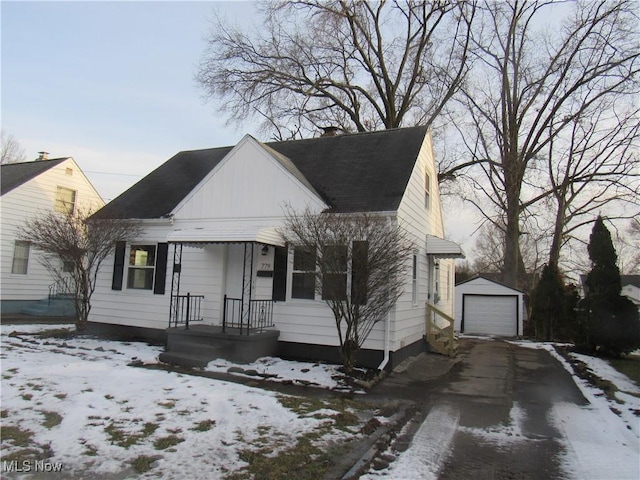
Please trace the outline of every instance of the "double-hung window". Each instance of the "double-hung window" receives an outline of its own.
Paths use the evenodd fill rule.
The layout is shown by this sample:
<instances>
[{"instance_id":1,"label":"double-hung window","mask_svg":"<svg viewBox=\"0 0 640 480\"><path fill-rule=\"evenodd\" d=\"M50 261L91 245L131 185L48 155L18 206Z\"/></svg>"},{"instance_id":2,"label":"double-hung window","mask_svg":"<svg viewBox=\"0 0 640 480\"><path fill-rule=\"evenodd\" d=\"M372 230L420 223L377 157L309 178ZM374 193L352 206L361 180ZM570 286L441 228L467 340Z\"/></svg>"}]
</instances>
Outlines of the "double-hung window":
<instances>
[{"instance_id":1,"label":"double-hung window","mask_svg":"<svg viewBox=\"0 0 640 480\"><path fill-rule=\"evenodd\" d=\"M67 214L73 213L75 209L76 195L76 191L68 188L58 186L56 190L54 208L56 212Z\"/></svg>"},{"instance_id":2,"label":"double-hung window","mask_svg":"<svg viewBox=\"0 0 640 480\"><path fill-rule=\"evenodd\" d=\"M415 252L412 257L412 304L417 306L418 294L418 257Z\"/></svg>"},{"instance_id":3,"label":"double-hung window","mask_svg":"<svg viewBox=\"0 0 640 480\"><path fill-rule=\"evenodd\" d=\"M12 274L27 274L28 270L28 265L30 249L30 242L26 241L16 240L14 246L14 251L12 265Z\"/></svg>"},{"instance_id":4,"label":"double-hung window","mask_svg":"<svg viewBox=\"0 0 640 480\"><path fill-rule=\"evenodd\" d=\"M315 299L316 256L316 252L303 246L294 246L294 256L292 280L292 290L291 297L297 299Z\"/></svg>"},{"instance_id":5,"label":"double-hung window","mask_svg":"<svg viewBox=\"0 0 640 480\"><path fill-rule=\"evenodd\" d=\"M431 181L429 173L425 173L425 207L428 211L430 208L430 197Z\"/></svg>"},{"instance_id":6,"label":"double-hung window","mask_svg":"<svg viewBox=\"0 0 640 480\"><path fill-rule=\"evenodd\" d=\"M323 267L322 290L322 300L345 300L347 295L347 245L328 245L323 247L323 253L322 263Z\"/></svg>"},{"instance_id":7,"label":"double-hung window","mask_svg":"<svg viewBox=\"0 0 640 480\"><path fill-rule=\"evenodd\" d=\"M156 245L132 245L130 250L127 283L127 288L132 289L138 289L149 290L153 289L154 274L156 263Z\"/></svg>"}]
</instances>

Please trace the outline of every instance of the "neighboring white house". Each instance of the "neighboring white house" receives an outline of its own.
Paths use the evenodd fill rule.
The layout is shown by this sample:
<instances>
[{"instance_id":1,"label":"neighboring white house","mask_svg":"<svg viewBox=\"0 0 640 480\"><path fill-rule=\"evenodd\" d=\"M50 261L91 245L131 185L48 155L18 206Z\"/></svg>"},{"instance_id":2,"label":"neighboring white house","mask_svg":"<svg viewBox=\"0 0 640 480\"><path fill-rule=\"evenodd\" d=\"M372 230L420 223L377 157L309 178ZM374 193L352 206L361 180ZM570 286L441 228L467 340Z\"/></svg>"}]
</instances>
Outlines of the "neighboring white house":
<instances>
[{"instance_id":1,"label":"neighboring white house","mask_svg":"<svg viewBox=\"0 0 640 480\"><path fill-rule=\"evenodd\" d=\"M3 314L20 312L33 306L37 302L48 297L50 286L55 283L55 279L40 263L41 253L33 250L29 242L17 239L19 229L24 225L26 221L46 212L56 211L62 213L72 211L76 208L89 209L97 209L103 206L104 202L72 157L47 159L43 151L40 159L35 161L1 165L1 192L0 201L2 237L1 242L1 309Z\"/></svg>"},{"instance_id":2,"label":"neighboring white house","mask_svg":"<svg viewBox=\"0 0 640 480\"><path fill-rule=\"evenodd\" d=\"M628 297L638 308L640 311L640 275L621 275L621 283L622 287L621 291L621 295Z\"/></svg>"},{"instance_id":3,"label":"neighboring white house","mask_svg":"<svg viewBox=\"0 0 640 480\"><path fill-rule=\"evenodd\" d=\"M470 334L505 336L511 337L523 335L524 318L526 310L524 304L524 293L481 275L472 278L456 284L455 291L455 330L461 333Z\"/></svg>"},{"instance_id":4,"label":"neighboring white house","mask_svg":"<svg viewBox=\"0 0 640 480\"><path fill-rule=\"evenodd\" d=\"M462 256L459 246L444 240L443 220L431 138L424 126L378 132L320 137L304 140L262 143L247 135L236 146L180 152L97 213L94 217L139 219L145 232L133 243L119 245L101 273L92 301L90 324L117 333L158 338L169 326L182 325L188 304L191 319L210 326L237 325L240 316L279 332L278 353L285 356L335 360L338 342L333 314L305 279L305 253L284 243L277 229L283 225L285 206L298 211L369 212L384 216L392 224L400 224L412 235L415 251L407 261L406 287L393 312L376 324L360 356L364 364L376 366L382 363L392 365L424 348L426 301L452 315L454 295L454 258Z\"/></svg>"}]
</instances>

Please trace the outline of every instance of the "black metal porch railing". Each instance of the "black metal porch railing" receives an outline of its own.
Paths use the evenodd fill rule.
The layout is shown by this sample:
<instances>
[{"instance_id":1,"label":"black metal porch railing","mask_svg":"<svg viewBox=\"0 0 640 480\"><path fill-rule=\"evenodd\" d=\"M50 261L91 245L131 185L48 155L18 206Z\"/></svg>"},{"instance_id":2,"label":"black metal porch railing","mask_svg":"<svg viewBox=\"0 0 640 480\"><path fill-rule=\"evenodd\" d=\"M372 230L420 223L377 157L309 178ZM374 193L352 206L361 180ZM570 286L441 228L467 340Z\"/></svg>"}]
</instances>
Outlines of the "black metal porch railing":
<instances>
[{"instance_id":1,"label":"black metal porch railing","mask_svg":"<svg viewBox=\"0 0 640 480\"><path fill-rule=\"evenodd\" d=\"M48 296L48 303L51 304L52 299L62 297L71 298L75 296L75 286L72 278L63 278L48 286L49 291Z\"/></svg>"},{"instance_id":2,"label":"black metal porch railing","mask_svg":"<svg viewBox=\"0 0 640 480\"><path fill-rule=\"evenodd\" d=\"M235 328L239 329L240 335L244 334L249 335L252 330L261 332L266 328L274 326L273 321L273 300L252 300L243 303L243 299L234 298L230 298L225 295L224 300L223 323L223 333L228 328Z\"/></svg>"},{"instance_id":3,"label":"black metal porch railing","mask_svg":"<svg viewBox=\"0 0 640 480\"><path fill-rule=\"evenodd\" d=\"M191 322L196 322L203 321L202 308L202 302L205 298L204 295L192 295L188 293L185 295L173 295L171 298L171 313L170 326L178 327L180 325L184 325L187 330Z\"/></svg>"}]
</instances>

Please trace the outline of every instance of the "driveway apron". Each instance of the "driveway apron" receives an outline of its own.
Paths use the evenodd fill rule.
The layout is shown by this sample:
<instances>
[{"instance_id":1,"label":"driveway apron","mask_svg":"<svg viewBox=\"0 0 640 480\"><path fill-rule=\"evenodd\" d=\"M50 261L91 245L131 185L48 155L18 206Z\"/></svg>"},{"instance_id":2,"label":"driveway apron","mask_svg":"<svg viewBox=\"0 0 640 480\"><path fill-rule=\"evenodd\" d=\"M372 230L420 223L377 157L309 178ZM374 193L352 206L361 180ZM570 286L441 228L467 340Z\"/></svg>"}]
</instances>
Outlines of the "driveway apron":
<instances>
[{"instance_id":1,"label":"driveway apron","mask_svg":"<svg viewBox=\"0 0 640 480\"><path fill-rule=\"evenodd\" d=\"M433 400L438 403L449 403L459 411L459 421L450 452L439 474L440 479L518 479L563 478L561 467L563 448L560 434L550 421L551 406L558 402L569 402L582 405L586 402L570 375L547 351L522 348L505 342L464 340L462 347L462 368Z\"/></svg>"},{"instance_id":2,"label":"driveway apron","mask_svg":"<svg viewBox=\"0 0 640 480\"><path fill-rule=\"evenodd\" d=\"M432 478L447 479L564 479L562 468L563 445L560 432L553 426L551 412L554 403L566 402L582 405L587 403L569 373L547 351L523 348L503 341L464 338L460 342L457 363L449 372L436 378L429 373L434 364L438 369L443 360L435 355L422 356L406 371L399 375L393 374L381 384L378 393L395 394L422 404L425 420L411 442L414 449L424 436L421 432L440 433L450 435L450 441L441 443L442 452L431 452L425 463L437 462L429 467ZM455 427L442 432L442 419L432 425L430 412L449 412L450 423Z\"/></svg>"}]
</instances>

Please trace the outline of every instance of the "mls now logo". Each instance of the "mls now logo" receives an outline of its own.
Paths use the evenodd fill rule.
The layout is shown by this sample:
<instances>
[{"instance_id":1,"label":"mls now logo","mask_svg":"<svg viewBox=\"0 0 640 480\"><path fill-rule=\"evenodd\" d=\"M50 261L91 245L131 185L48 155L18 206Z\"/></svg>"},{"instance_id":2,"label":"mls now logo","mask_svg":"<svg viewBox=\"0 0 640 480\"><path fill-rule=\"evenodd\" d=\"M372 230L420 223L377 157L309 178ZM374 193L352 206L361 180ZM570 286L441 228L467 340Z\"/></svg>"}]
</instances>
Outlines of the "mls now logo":
<instances>
[{"instance_id":1,"label":"mls now logo","mask_svg":"<svg viewBox=\"0 0 640 480\"><path fill-rule=\"evenodd\" d=\"M48 462L43 460L39 461L26 460L20 462L15 460L13 461L2 461L2 472L9 472L26 473L31 472L58 472L62 471L63 465L59 462Z\"/></svg>"}]
</instances>

